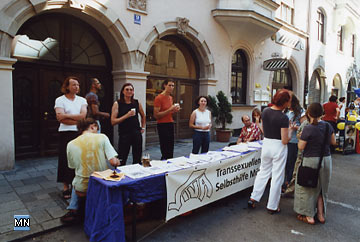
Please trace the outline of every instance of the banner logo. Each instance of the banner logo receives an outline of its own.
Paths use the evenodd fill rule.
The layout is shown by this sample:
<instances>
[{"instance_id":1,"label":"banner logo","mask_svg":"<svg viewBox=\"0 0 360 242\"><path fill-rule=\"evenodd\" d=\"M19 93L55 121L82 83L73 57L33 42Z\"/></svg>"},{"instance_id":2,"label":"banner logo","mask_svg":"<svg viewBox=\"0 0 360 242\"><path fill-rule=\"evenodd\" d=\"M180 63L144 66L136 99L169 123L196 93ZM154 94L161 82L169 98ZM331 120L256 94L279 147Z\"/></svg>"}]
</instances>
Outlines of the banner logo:
<instances>
[{"instance_id":1,"label":"banner logo","mask_svg":"<svg viewBox=\"0 0 360 242\"><path fill-rule=\"evenodd\" d=\"M213 187L209 180L205 174L206 169L203 169L192 172L188 178L185 183L184 183L176 190L175 195L174 202L170 202L168 207L168 211L175 210L179 211L183 204L191 199L198 199L201 203L206 195L209 199L213 193Z\"/></svg>"}]
</instances>

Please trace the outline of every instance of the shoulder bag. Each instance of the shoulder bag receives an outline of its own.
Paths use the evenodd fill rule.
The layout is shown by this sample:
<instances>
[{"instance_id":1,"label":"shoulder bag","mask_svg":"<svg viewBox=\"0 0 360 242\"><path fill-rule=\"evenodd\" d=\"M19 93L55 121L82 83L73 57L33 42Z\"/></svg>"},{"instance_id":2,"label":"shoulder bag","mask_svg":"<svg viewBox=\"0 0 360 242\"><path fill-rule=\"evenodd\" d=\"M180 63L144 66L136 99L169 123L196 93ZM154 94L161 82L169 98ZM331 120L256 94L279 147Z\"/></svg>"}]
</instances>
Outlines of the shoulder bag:
<instances>
[{"instance_id":1,"label":"shoulder bag","mask_svg":"<svg viewBox=\"0 0 360 242\"><path fill-rule=\"evenodd\" d=\"M329 124L326 123L326 128L324 136L324 141L321 150L319 161L318 168L316 169L309 167L303 166L303 160L301 163L298 169L297 178L297 184L304 187L316 188L318 183L318 179L319 171L320 170L323 157L327 139L328 137Z\"/></svg>"}]
</instances>

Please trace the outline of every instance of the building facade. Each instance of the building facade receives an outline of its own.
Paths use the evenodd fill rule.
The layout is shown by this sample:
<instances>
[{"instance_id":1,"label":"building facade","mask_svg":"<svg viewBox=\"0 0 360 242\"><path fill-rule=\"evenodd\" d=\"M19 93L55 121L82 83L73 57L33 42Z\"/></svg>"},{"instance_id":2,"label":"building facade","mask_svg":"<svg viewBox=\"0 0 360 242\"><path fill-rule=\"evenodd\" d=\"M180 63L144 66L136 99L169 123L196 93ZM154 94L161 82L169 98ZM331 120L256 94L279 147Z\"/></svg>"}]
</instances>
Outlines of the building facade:
<instances>
[{"instance_id":1,"label":"building facade","mask_svg":"<svg viewBox=\"0 0 360 242\"><path fill-rule=\"evenodd\" d=\"M154 97L161 92L161 82L170 78L175 81L174 100L182 106L181 112L175 116L175 137L180 138L191 137L192 131L188 127L189 116L195 107L194 100L199 95L214 95L221 89L233 103L234 122L228 127L236 129L242 126L240 117L244 114L251 114L253 107L267 106L276 90L284 87L293 90L303 103L318 99L323 102L333 90L345 96L348 83L358 84L356 57L348 56L350 43L354 43L354 56L357 55L355 26L359 21L353 2L297 0L203 0L193 1L159 0L153 1L137 0L112 1L108 0L5 0L0 2L0 74L2 85L0 99L2 115L0 121L2 132L0 139L0 170L12 169L16 158L54 155L57 148L57 125L54 110L54 100L60 94L60 86L66 76L75 75L80 79L81 95L85 95L89 87L88 78L98 77L104 88L99 95L101 103L100 109L110 112L112 104L119 96L122 85L129 81L135 86L135 96L146 110L147 125L145 143L157 142L156 122L152 115ZM324 42L318 43L314 24L319 9L324 13ZM332 49L337 36L335 20L345 27L342 53ZM117 144L117 131L106 119L102 125L104 132ZM329 53L342 56L345 60L341 61L336 56L328 59ZM349 31L353 26L355 38L353 42ZM342 16L347 16L348 20L343 22ZM318 84L319 94L315 91Z\"/></svg>"}]
</instances>

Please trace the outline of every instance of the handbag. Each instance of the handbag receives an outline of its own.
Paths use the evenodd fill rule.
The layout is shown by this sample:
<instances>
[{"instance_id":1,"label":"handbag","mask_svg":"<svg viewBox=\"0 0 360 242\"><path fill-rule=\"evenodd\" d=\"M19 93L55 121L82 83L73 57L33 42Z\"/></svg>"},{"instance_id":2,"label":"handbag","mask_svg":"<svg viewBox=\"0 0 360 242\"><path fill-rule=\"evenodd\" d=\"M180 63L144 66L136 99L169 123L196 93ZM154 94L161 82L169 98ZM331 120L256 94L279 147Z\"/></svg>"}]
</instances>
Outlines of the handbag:
<instances>
[{"instance_id":1,"label":"handbag","mask_svg":"<svg viewBox=\"0 0 360 242\"><path fill-rule=\"evenodd\" d=\"M324 141L322 146L320 155L319 162L317 169L309 167L303 166L303 160L301 163L298 169L297 178L297 184L304 187L316 188L318 183L319 170L320 170L323 157L326 144L326 140L328 136L329 124L326 123L326 128L324 137Z\"/></svg>"}]
</instances>

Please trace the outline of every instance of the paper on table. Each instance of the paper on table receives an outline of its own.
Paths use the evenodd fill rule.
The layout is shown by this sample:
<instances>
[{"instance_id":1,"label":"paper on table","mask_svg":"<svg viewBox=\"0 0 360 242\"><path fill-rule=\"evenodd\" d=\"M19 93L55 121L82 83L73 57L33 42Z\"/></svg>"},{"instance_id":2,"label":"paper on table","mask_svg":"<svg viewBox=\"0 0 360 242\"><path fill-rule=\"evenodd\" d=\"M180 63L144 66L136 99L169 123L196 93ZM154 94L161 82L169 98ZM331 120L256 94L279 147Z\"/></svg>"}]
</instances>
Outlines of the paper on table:
<instances>
[{"instance_id":1,"label":"paper on table","mask_svg":"<svg viewBox=\"0 0 360 242\"><path fill-rule=\"evenodd\" d=\"M256 141L254 142L250 142L248 143L248 147L258 148L262 148L262 143L259 143L262 141L258 142L260 141Z\"/></svg>"},{"instance_id":2,"label":"paper on table","mask_svg":"<svg viewBox=\"0 0 360 242\"><path fill-rule=\"evenodd\" d=\"M228 146L223 148L223 150L228 151L234 151L243 152L248 151L248 144L246 143L240 143L236 145L233 145L229 147Z\"/></svg>"},{"instance_id":3,"label":"paper on table","mask_svg":"<svg viewBox=\"0 0 360 242\"><path fill-rule=\"evenodd\" d=\"M191 166L188 161L189 161L189 158L187 158L183 156L175 158L173 158L168 160L168 161L177 166L182 168L186 168L191 167Z\"/></svg>"},{"instance_id":4,"label":"paper on table","mask_svg":"<svg viewBox=\"0 0 360 242\"><path fill-rule=\"evenodd\" d=\"M134 165L120 166L116 168L118 169L124 173L127 176L134 179L141 178L152 175L152 173L147 172L144 167L143 167L139 164L132 164Z\"/></svg>"},{"instance_id":5,"label":"paper on table","mask_svg":"<svg viewBox=\"0 0 360 242\"><path fill-rule=\"evenodd\" d=\"M167 165L167 161L165 160L151 160L150 162L151 166L155 166L162 167Z\"/></svg>"},{"instance_id":6,"label":"paper on table","mask_svg":"<svg viewBox=\"0 0 360 242\"><path fill-rule=\"evenodd\" d=\"M114 178L110 177L114 174L113 170L109 169L108 169L104 171L96 171L92 173L92 176L100 178L105 180L114 181L119 181L125 177L124 174L125 173L117 173L115 174L119 176L116 178Z\"/></svg>"}]
</instances>

